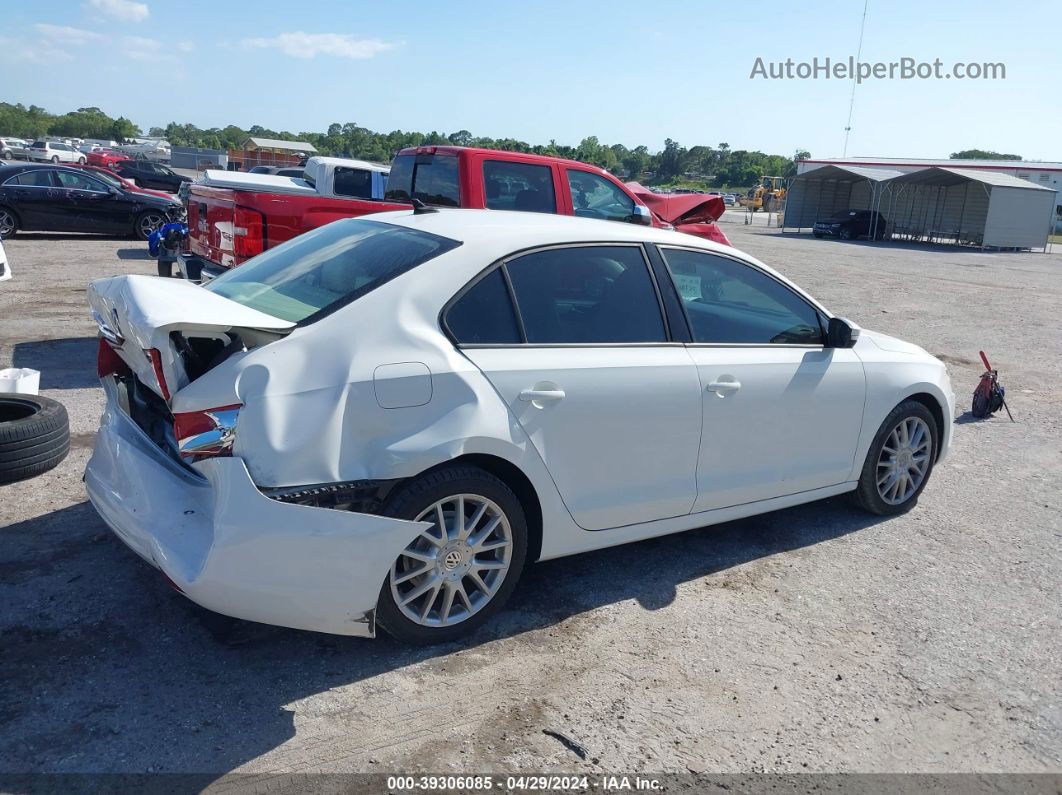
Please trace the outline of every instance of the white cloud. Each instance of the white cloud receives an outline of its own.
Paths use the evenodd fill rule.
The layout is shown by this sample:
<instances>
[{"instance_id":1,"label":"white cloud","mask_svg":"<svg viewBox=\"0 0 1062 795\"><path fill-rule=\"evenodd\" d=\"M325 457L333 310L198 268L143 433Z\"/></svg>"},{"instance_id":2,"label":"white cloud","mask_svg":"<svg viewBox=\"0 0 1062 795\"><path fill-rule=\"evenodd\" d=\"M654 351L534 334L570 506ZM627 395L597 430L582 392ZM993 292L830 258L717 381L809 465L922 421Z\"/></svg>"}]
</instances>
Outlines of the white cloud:
<instances>
[{"instance_id":1,"label":"white cloud","mask_svg":"<svg viewBox=\"0 0 1062 795\"><path fill-rule=\"evenodd\" d=\"M357 39L349 34L334 34L330 33L314 34L297 31L282 34L268 38L247 38L242 40L242 46L250 48L272 48L292 57L307 59L313 58L320 54L353 59L366 59L393 48L394 44L375 39Z\"/></svg>"},{"instance_id":2,"label":"white cloud","mask_svg":"<svg viewBox=\"0 0 1062 795\"><path fill-rule=\"evenodd\" d=\"M151 62L171 59L173 55L167 51L168 45L156 39L136 36L126 36L121 39L122 51L127 57L134 60Z\"/></svg>"},{"instance_id":3,"label":"white cloud","mask_svg":"<svg viewBox=\"0 0 1062 795\"><path fill-rule=\"evenodd\" d=\"M180 51L185 53L193 51L195 48L194 42L190 41L182 41L177 44L177 47Z\"/></svg>"},{"instance_id":4,"label":"white cloud","mask_svg":"<svg viewBox=\"0 0 1062 795\"><path fill-rule=\"evenodd\" d=\"M9 61L14 63L23 62L50 64L72 60L72 56L67 52L45 41L31 42L16 38L0 37L0 60Z\"/></svg>"},{"instance_id":5,"label":"white cloud","mask_svg":"<svg viewBox=\"0 0 1062 795\"><path fill-rule=\"evenodd\" d=\"M141 22L147 19L149 15L149 10L147 4L128 0L88 0L86 7L93 9L107 16L127 22Z\"/></svg>"},{"instance_id":6,"label":"white cloud","mask_svg":"<svg viewBox=\"0 0 1062 795\"><path fill-rule=\"evenodd\" d=\"M40 23L34 25L35 30L44 38L52 42L69 45L81 45L104 38L101 34L78 28Z\"/></svg>"}]
</instances>

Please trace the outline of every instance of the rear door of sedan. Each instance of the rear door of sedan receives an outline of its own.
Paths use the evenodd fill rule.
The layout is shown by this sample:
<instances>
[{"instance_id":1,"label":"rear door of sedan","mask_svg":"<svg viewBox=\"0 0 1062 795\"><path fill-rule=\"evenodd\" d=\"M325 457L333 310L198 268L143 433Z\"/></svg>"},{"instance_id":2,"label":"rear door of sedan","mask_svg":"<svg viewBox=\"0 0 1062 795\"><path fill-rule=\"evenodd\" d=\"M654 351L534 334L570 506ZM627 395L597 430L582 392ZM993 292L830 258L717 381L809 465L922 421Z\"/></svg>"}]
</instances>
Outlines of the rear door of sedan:
<instances>
[{"instance_id":1,"label":"rear door of sedan","mask_svg":"<svg viewBox=\"0 0 1062 795\"><path fill-rule=\"evenodd\" d=\"M694 512L754 502L840 484L850 479L863 416L866 386L862 363L852 349L825 347L825 315L801 295L769 273L734 257L683 247L661 246L659 250L687 318L692 339L689 349L700 375L703 407L703 427L698 466L698 493Z\"/></svg>"},{"instance_id":2,"label":"rear door of sedan","mask_svg":"<svg viewBox=\"0 0 1062 795\"><path fill-rule=\"evenodd\" d=\"M73 229L76 221L76 211L71 202L66 201L57 179L55 168L33 168L9 178L4 184L4 196L19 215L22 228L28 230L53 231L69 231Z\"/></svg>"},{"instance_id":3,"label":"rear door of sedan","mask_svg":"<svg viewBox=\"0 0 1062 795\"><path fill-rule=\"evenodd\" d=\"M444 328L464 354L484 372L544 461L575 521L585 529L598 530L689 514L696 496L696 472L701 432L701 401L698 374L682 342L672 339L656 282L642 245L597 243L556 246L520 253L491 268L452 300L444 313Z\"/></svg>"}]
</instances>

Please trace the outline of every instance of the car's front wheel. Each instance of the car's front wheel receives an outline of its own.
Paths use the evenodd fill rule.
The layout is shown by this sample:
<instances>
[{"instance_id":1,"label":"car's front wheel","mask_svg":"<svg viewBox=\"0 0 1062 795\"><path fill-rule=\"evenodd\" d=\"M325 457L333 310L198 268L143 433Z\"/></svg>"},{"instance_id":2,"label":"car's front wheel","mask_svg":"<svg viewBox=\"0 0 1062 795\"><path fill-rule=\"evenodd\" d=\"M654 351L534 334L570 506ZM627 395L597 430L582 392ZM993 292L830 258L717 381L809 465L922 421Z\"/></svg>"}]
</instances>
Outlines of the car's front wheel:
<instances>
[{"instance_id":1,"label":"car's front wheel","mask_svg":"<svg viewBox=\"0 0 1062 795\"><path fill-rule=\"evenodd\" d=\"M162 213L155 211L147 211L138 215L134 223L134 233L139 240L148 240L152 232L164 225L166 222L166 218Z\"/></svg>"},{"instance_id":2,"label":"car's front wheel","mask_svg":"<svg viewBox=\"0 0 1062 795\"><path fill-rule=\"evenodd\" d=\"M883 422L870 447L855 494L856 500L865 509L878 515L891 515L905 512L914 507L931 474L939 447L937 423L931 412L920 401L908 400L898 405Z\"/></svg>"},{"instance_id":3,"label":"car's front wheel","mask_svg":"<svg viewBox=\"0 0 1062 795\"><path fill-rule=\"evenodd\" d=\"M55 155L51 157L51 162L54 164L58 164L60 161L59 155Z\"/></svg>"},{"instance_id":4,"label":"car's front wheel","mask_svg":"<svg viewBox=\"0 0 1062 795\"><path fill-rule=\"evenodd\" d=\"M854 239L854 235L852 229L846 226L841 228L839 236L842 240L850 240Z\"/></svg>"},{"instance_id":5,"label":"car's front wheel","mask_svg":"<svg viewBox=\"0 0 1062 795\"><path fill-rule=\"evenodd\" d=\"M397 556L383 584L378 602L377 620L385 630L400 641L427 644L452 640L476 630L500 610L513 590L524 566L527 549L527 524L520 501L505 483L480 468L456 465L435 469L406 483L391 496L382 512L386 515L430 524Z\"/></svg>"},{"instance_id":6,"label":"car's front wheel","mask_svg":"<svg viewBox=\"0 0 1062 795\"><path fill-rule=\"evenodd\" d=\"M85 157L80 157L77 161L79 165L83 165L87 162Z\"/></svg>"}]
</instances>

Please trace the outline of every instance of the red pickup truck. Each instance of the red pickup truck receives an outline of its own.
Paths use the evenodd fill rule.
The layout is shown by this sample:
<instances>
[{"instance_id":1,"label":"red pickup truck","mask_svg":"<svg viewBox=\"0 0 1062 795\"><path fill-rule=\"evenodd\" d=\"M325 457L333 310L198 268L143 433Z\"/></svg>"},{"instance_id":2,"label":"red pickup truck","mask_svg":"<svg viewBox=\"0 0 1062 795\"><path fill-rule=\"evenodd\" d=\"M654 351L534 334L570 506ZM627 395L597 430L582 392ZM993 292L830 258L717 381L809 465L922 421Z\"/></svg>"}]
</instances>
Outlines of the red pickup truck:
<instances>
[{"instance_id":1,"label":"red pickup truck","mask_svg":"<svg viewBox=\"0 0 1062 795\"><path fill-rule=\"evenodd\" d=\"M193 264L184 268L189 278L198 278L199 267L208 275L222 267L232 267L272 246L336 219L410 207L408 203L416 199L428 205L553 213L666 227L676 224L681 230L728 245L729 241L713 222L724 209L720 199L718 209L707 199L700 214L691 214L687 206L674 218L668 218L665 205L650 209L638 195L606 171L577 161L505 151L449 146L424 146L401 150L393 160L382 197L326 198L299 190L285 191L271 187L272 183L221 186L193 183L188 200L188 222ZM241 179L260 175L237 175Z\"/></svg>"}]
</instances>

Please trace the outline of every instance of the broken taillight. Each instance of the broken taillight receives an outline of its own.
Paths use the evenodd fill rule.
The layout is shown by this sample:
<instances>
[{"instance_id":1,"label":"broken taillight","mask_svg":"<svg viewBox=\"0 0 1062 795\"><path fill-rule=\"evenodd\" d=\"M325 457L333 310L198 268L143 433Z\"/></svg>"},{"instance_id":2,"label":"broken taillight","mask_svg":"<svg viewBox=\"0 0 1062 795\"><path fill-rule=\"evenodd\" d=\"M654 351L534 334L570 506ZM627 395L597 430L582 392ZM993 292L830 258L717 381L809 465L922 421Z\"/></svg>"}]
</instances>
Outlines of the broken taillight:
<instances>
[{"instance_id":1,"label":"broken taillight","mask_svg":"<svg viewBox=\"0 0 1062 795\"><path fill-rule=\"evenodd\" d=\"M168 401L170 398L170 392L166 381L161 359L161 355L158 349L153 348L144 350L145 354L148 358L157 381L163 399Z\"/></svg>"},{"instance_id":2,"label":"broken taillight","mask_svg":"<svg viewBox=\"0 0 1062 795\"><path fill-rule=\"evenodd\" d=\"M130 372L130 368L111 345L102 336L99 340L98 348L97 367L98 377L102 378L113 375L125 375Z\"/></svg>"},{"instance_id":3,"label":"broken taillight","mask_svg":"<svg viewBox=\"0 0 1062 795\"><path fill-rule=\"evenodd\" d=\"M232 405L192 412L174 413L174 432L181 458L188 462L192 462L211 457L231 456L235 438L236 424L241 404Z\"/></svg>"},{"instance_id":4,"label":"broken taillight","mask_svg":"<svg viewBox=\"0 0 1062 795\"><path fill-rule=\"evenodd\" d=\"M256 256L264 251L264 221L262 213L248 208L236 207L234 215L233 234L233 244L235 256L240 259L247 259Z\"/></svg>"}]
</instances>

